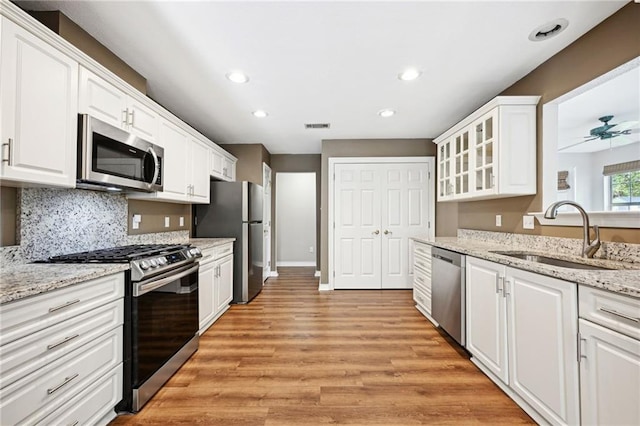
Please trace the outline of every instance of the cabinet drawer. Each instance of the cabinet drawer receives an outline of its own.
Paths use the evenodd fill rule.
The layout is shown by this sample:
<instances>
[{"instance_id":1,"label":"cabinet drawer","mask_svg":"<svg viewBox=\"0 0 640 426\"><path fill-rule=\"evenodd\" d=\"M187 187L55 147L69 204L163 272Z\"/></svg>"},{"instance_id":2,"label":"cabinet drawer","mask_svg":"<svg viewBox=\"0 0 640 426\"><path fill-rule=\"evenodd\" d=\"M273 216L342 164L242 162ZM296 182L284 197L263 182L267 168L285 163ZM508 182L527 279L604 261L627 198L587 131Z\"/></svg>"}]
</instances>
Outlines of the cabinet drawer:
<instances>
[{"instance_id":1,"label":"cabinet drawer","mask_svg":"<svg viewBox=\"0 0 640 426\"><path fill-rule=\"evenodd\" d=\"M204 250L202 250L202 258L199 259L199 264L200 262L201 267L214 261L215 259L215 248L208 248Z\"/></svg>"},{"instance_id":2,"label":"cabinet drawer","mask_svg":"<svg viewBox=\"0 0 640 426\"><path fill-rule=\"evenodd\" d=\"M414 288L413 294L413 298L415 302L425 309L426 312L430 314L431 312L431 299L430 295L425 294L424 292L417 288Z\"/></svg>"},{"instance_id":3,"label":"cabinet drawer","mask_svg":"<svg viewBox=\"0 0 640 426\"><path fill-rule=\"evenodd\" d=\"M0 390L0 424L9 424L13 425L26 423L30 424L37 422L60 406L82 390L122 362L122 326L106 333L99 338L55 361L47 366Z\"/></svg>"},{"instance_id":4,"label":"cabinet drawer","mask_svg":"<svg viewBox=\"0 0 640 426\"><path fill-rule=\"evenodd\" d=\"M414 288L417 287L421 288L423 291L429 295L431 295L431 283L430 279L419 273L416 273L414 277Z\"/></svg>"},{"instance_id":5,"label":"cabinet drawer","mask_svg":"<svg viewBox=\"0 0 640 426\"><path fill-rule=\"evenodd\" d=\"M69 353L96 338L102 334L123 324L123 299L119 299L113 302L54 325L0 347L0 370L2 374L0 378L0 388L3 388L47 364Z\"/></svg>"},{"instance_id":6,"label":"cabinet drawer","mask_svg":"<svg viewBox=\"0 0 640 426\"><path fill-rule=\"evenodd\" d=\"M431 257L431 246L417 241L415 241L414 250L416 256L420 256L430 260Z\"/></svg>"},{"instance_id":7,"label":"cabinet drawer","mask_svg":"<svg viewBox=\"0 0 640 426\"><path fill-rule=\"evenodd\" d=\"M601 290L586 286L579 285L579 317L586 319L598 324L636 339L640 339L640 300Z\"/></svg>"},{"instance_id":8,"label":"cabinet drawer","mask_svg":"<svg viewBox=\"0 0 640 426\"><path fill-rule=\"evenodd\" d=\"M108 414L112 412L114 418L116 415L114 409L115 405L122 399L122 392L123 372L122 365L118 364L117 366L104 376L77 395L61 406L50 415L43 419L42 424L47 425L95 425Z\"/></svg>"},{"instance_id":9,"label":"cabinet drawer","mask_svg":"<svg viewBox=\"0 0 640 426\"><path fill-rule=\"evenodd\" d=\"M224 257L233 253L233 243L226 243L226 244L214 248L214 259L220 259Z\"/></svg>"},{"instance_id":10,"label":"cabinet drawer","mask_svg":"<svg viewBox=\"0 0 640 426\"><path fill-rule=\"evenodd\" d=\"M103 277L65 288L49 292L25 299L3 305L0 312L0 333L2 337L2 346L23 337L120 298L124 297L124 274L120 273Z\"/></svg>"},{"instance_id":11,"label":"cabinet drawer","mask_svg":"<svg viewBox=\"0 0 640 426\"><path fill-rule=\"evenodd\" d=\"M420 269L426 273L430 274L431 268L431 261L417 256L415 256L414 261L414 266L416 269Z\"/></svg>"}]
</instances>

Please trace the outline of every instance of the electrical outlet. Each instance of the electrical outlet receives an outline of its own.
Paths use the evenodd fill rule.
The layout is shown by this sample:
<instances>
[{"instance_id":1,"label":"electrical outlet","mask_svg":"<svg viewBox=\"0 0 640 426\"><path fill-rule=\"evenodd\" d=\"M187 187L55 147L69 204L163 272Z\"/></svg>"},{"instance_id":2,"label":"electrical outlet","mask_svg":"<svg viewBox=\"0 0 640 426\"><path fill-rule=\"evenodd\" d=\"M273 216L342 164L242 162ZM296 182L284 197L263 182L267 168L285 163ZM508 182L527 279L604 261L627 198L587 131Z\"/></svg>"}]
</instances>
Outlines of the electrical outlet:
<instances>
[{"instance_id":1,"label":"electrical outlet","mask_svg":"<svg viewBox=\"0 0 640 426\"><path fill-rule=\"evenodd\" d=\"M502 216L500 215L496 215L495 218L495 223L496 227L501 227L502 225Z\"/></svg>"},{"instance_id":2,"label":"electrical outlet","mask_svg":"<svg viewBox=\"0 0 640 426\"><path fill-rule=\"evenodd\" d=\"M523 218L523 229L534 229L534 216L524 215Z\"/></svg>"},{"instance_id":3,"label":"electrical outlet","mask_svg":"<svg viewBox=\"0 0 640 426\"><path fill-rule=\"evenodd\" d=\"M132 224L132 229L139 229L139 222L133 221Z\"/></svg>"},{"instance_id":4,"label":"electrical outlet","mask_svg":"<svg viewBox=\"0 0 640 426\"><path fill-rule=\"evenodd\" d=\"M164 222L164 226L166 227L170 227L170 217L168 216L166 216Z\"/></svg>"},{"instance_id":5,"label":"electrical outlet","mask_svg":"<svg viewBox=\"0 0 640 426\"><path fill-rule=\"evenodd\" d=\"M185 218L181 216L179 219L179 226L182 227L183 227L185 223L184 219Z\"/></svg>"}]
</instances>

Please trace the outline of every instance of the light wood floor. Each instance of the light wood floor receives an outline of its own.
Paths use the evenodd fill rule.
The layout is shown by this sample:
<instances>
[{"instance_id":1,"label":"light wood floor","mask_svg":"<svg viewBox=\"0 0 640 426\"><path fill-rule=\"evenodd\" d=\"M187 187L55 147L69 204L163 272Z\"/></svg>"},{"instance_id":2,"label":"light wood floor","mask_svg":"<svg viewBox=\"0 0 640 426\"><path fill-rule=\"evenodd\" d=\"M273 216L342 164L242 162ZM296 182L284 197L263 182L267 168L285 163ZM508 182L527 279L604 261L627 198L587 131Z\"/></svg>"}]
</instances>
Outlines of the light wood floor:
<instances>
[{"instance_id":1,"label":"light wood floor","mask_svg":"<svg viewBox=\"0 0 640 426\"><path fill-rule=\"evenodd\" d=\"M279 278L268 280L261 294L248 305L235 305L201 337L199 350L167 383L137 415L120 416L111 424L118 425L182 424L187 425L313 425L330 424L371 425L450 424L533 424L532 420L472 364L465 353L454 348L414 307L410 290L317 292L317 281L311 268L281 268Z\"/></svg>"}]
</instances>

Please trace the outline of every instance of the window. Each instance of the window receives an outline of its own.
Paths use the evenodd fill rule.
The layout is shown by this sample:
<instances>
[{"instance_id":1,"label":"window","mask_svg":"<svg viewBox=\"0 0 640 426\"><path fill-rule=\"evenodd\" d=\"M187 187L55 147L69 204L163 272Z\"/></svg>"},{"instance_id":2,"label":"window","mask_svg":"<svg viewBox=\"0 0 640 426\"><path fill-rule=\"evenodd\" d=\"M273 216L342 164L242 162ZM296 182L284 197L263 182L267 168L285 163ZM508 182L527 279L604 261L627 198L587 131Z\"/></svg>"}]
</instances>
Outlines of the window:
<instances>
[{"instance_id":1,"label":"window","mask_svg":"<svg viewBox=\"0 0 640 426\"><path fill-rule=\"evenodd\" d=\"M640 211L640 171L629 172L610 175L610 192L609 190L611 211Z\"/></svg>"}]
</instances>

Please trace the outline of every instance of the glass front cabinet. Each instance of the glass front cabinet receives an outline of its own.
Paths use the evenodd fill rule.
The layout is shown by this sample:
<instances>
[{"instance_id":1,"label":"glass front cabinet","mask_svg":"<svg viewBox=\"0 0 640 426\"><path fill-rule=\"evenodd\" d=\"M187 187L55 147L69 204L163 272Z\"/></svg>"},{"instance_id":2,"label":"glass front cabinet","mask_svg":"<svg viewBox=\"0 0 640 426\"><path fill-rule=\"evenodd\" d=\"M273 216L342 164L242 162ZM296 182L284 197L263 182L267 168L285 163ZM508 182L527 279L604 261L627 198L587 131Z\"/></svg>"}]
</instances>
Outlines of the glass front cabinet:
<instances>
[{"instance_id":1,"label":"glass front cabinet","mask_svg":"<svg viewBox=\"0 0 640 426\"><path fill-rule=\"evenodd\" d=\"M438 201L457 201L467 199L483 199L536 194L536 107L539 96L525 96L505 97L501 96L496 98L434 140L437 145L438 171Z\"/></svg>"}]
</instances>

